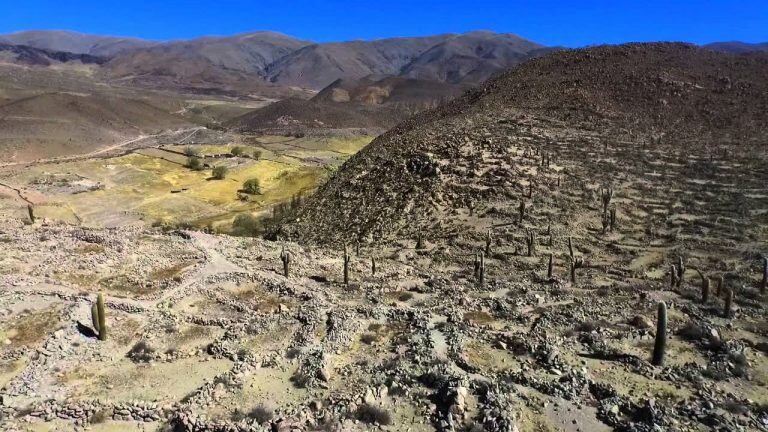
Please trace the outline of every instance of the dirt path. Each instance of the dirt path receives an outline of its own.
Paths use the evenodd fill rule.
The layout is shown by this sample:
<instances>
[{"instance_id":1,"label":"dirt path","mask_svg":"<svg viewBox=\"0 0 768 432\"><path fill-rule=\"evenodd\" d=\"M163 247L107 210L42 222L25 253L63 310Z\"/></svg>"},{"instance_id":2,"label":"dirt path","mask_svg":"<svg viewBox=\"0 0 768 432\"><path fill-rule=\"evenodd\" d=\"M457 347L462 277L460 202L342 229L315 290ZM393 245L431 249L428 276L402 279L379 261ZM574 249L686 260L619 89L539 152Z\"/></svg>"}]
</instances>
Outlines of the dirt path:
<instances>
[{"instance_id":1,"label":"dirt path","mask_svg":"<svg viewBox=\"0 0 768 432\"><path fill-rule=\"evenodd\" d=\"M247 271L232 263L216 250L219 241L215 236L195 231L186 231L195 247L205 254L206 260L205 264L199 268L182 283L166 292L154 303L160 304L181 294L186 289L195 283L217 274L230 273L247 273Z\"/></svg>"}]
</instances>

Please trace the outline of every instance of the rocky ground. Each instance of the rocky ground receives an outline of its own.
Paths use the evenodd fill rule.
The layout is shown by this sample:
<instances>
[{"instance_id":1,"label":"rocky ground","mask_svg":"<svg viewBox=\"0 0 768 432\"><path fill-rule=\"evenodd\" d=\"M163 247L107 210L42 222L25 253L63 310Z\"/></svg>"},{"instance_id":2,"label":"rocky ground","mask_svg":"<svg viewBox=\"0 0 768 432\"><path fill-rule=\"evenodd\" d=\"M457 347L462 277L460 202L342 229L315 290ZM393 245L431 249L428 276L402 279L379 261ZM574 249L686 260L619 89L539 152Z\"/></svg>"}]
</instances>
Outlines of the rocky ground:
<instances>
[{"instance_id":1,"label":"rocky ground","mask_svg":"<svg viewBox=\"0 0 768 432\"><path fill-rule=\"evenodd\" d=\"M666 267L644 251L624 265L591 264L579 272L576 284L557 260L552 279L545 276L548 239L532 257L510 252L503 242L492 242L484 284L473 273L471 257L462 257L460 248L427 240L417 247L411 240L350 252L350 279L344 285L342 251L186 231L168 232L128 229L92 230L38 220L34 225L6 218L2 224L0 266L2 275L0 376L3 430L269 430L547 430L761 430L767 425L766 398L768 334L755 266L748 263L741 270L732 318L722 315L722 299L713 292L707 304L701 303L697 273L688 270L680 287L669 288L666 279L632 277ZM650 365L657 302L665 301L669 308L668 350L665 366ZM97 290L107 296L108 339L100 342L93 333L90 314ZM283 246L291 257L289 275L285 278L280 257ZM575 244L577 254L589 257L598 252L580 241ZM562 236L556 235L552 249L563 247ZM631 248L614 241L612 249ZM696 258L686 257L689 269Z\"/></svg>"}]
</instances>

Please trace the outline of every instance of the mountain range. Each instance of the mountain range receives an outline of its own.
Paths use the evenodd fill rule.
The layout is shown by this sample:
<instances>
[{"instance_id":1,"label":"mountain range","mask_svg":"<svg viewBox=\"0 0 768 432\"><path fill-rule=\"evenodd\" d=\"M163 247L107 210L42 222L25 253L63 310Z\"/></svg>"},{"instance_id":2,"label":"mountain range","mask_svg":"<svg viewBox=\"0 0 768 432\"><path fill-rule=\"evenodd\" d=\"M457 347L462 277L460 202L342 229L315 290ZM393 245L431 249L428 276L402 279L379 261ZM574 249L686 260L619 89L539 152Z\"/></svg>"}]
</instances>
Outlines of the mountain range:
<instances>
[{"instance_id":1,"label":"mountain range","mask_svg":"<svg viewBox=\"0 0 768 432\"><path fill-rule=\"evenodd\" d=\"M468 83L478 84L497 72L549 50L543 46L515 35L482 31L458 34L327 43L315 43L272 32L255 32L226 37L209 37L161 43L136 39L88 35L63 31L29 31L0 36L0 44L24 46L54 52L64 52L101 57L100 77L104 80L153 88L176 89L196 92L244 95L262 92L269 88L299 88L318 91L340 79L357 80L373 75L396 76L452 84Z\"/></svg>"}]
</instances>

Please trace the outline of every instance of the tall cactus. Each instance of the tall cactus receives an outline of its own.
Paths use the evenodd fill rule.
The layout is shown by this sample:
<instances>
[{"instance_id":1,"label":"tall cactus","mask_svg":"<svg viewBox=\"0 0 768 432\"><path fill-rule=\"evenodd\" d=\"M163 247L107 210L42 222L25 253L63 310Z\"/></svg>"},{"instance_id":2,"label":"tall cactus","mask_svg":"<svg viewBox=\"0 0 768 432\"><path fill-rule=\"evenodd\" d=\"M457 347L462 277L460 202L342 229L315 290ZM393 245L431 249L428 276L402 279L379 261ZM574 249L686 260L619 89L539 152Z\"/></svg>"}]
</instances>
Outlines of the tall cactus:
<instances>
[{"instance_id":1,"label":"tall cactus","mask_svg":"<svg viewBox=\"0 0 768 432\"><path fill-rule=\"evenodd\" d=\"M670 288L674 288L676 286L677 282L677 270L675 265L671 265L670 270Z\"/></svg>"},{"instance_id":2,"label":"tall cactus","mask_svg":"<svg viewBox=\"0 0 768 432\"><path fill-rule=\"evenodd\" d=\"M576 270L583 267L584 263L582 258L576 258L571 261L570 275L571 283L574 285L578 284L577 283L577 274Z\"/></svg>"},{"instance_id":3,"label":"tall cactus","mask_svg":"<svg viewBox=\"0 0 768 432\"><path fill-rule=\"evenodd\" d=\"M283 264L283 269L284 277L288 278L289 276L290 265L291 259L290 253L285 249L285 246L283 246L280 257Z\"/></svg>"},{"instance_id":4,"label":"tall cactus","mask_svg":"<svg viewBox=\"0 0 768 432\"><path fill-rule=\"evenodd\" d=\"M657 324L655 341L652 362L653 365L658 366L663 366L665 354L667 337L667 308L665 302L661 302L658 304L657 319Z\"/></svg>"},{"instance_id":5,"label":"tall cactus","mask_svg":"<svg viewBox=\"0 0 768 432\"><path fill-rule=\"evenodd\" d=\"M492 230L489 228L487 231L485 241L485 254L489 256L491 255L492 235Z\"/></svg>"},{"instance_id":6,"label":"tall cactus","mask_svg":"<svg viewBox=\"0 0 768 432\"><path fill-rule=\"evenodd\" d=\"M768 257L763 257L762 262L763 260L763 270L762 279L760 287L760 290L761 294L765 294L767 289L768 289Z\"/></svg>"},{"instance_id":7,"label":"tall cactus","mask_svg":"<svg viewBox=\"0 0 768 432\"><path fill-rule=\"evenodd\" d=\"M98 335L99 333L99 319L98 306L96 302L94 302L91 306L91 310L92 326L95 334Z\"/></svg>"},{"instance_id":8,"label":"tall cactus","mask_svg":"<svg viewBox=\"0 0 768 432\"><path fill-rule=\"evenodd\" d=\"M677 287L681 287L684 280L684 276L686 268L682 256L678 256L678 260L677 271L678 269L677 279L676 283Z\"/></svg>"},{"instance_id":9,"label":"tall cactus","mask_svg":"<svg viewBox=\"0 0 768 432\"><path fill-rule=\"evenodd\" d=\"M698 269L695 271L697 271L702 281L701 290L702 288L702 303L705 304L708 302L710 290L710 283L709 278Z\"/></svg>"},{"instance_id":10,"label":"tall cactus","mask_svg":"<svg viewBox=\"0 0 768 432\"><path fill-rule=\"evenodd\" d=\"M416 249L420 250L425 248L423 237L423 234L419 233L417 236L417 238Z\"/></svg>"},{"instance_id":11,"label":"tall cactus","mask_svg":"<svg viewBox=\"0 0 768 432\"><path fill-rule=\"evenodd\" d=\"M35 223L34 208L31 203L27 205L28 215L31 223Z\"/></svg>"},{"instance_id":12,"label":"tall cactus","mask_svg":"<svg viewBox=\"0 0 768 432\"><path fill-rule=\"evenodd\" d=\"M107 339L106 310L104 297L102 293L100 292L97 297L97 301L94 309L94 305L92 305L92 322L94 322L94 330L98 331L98 336L99 340L104 341L108 340ZM96 316L93 316L95 312Z\"/></svg>"},{"instance_id":13,"label":"tall cactus","mask_svg":"<svg viewBox=\"0 0 768 432\"><path fill-rule=\"evenodd\" d=\"M715 277L716 285L716 289L715 294L717 298L720 298L722 291L724 280L722 275L718 275Z\"/></svg>"},{"instance_id":14,"label":"tall cactus","mask_svg":"<svg viewBox=\"0 0 768 432\"><path fill-rule=\"evenodd\" d=\"M610 204L613 194L613 189L609 188L604 188L606 189L601 190L601 199L603 207L603 214L606 214L608 212L608 208Z\"/></svg>"},{"instance_id":15,"label":"tall cactus","mask_svg":"<svg viewBox=\"0 0 768 432\"><path fill-rule=\"evenodd\" d=\"M548 262L547 279L550 280L553 278L554 260L554 254L550 252Z\"/></svg>"},{"instance_id":16,"label":"tall cactus","mask_svg":"<svg viewBox=\"0 0 768 432\"><path fill-rule=\"evenodd\" d=\"M479 256L478 269L478 282L481 288L486 286L485 285L485 267L484 256L483 252L480 252Z\"/></svg>"},{"instance_id":17,"label":"tall cactus","mask_svg":"<svg viewBox=\"0 0 768 432\"><path fill-rule=\"evenodd\" d=\"M617 223L616 210L616 208L614 207L610 209L609 222L610 220L609 227L610 231L613 232L616 227Z\"/></svg>"},{"instance_id":18,"label":"tall cactus","mask_svg":"<svg viewBox=\"0 0 768 432\"><path fill-rule=\"evenodd\" d=\"M376 274L376 264L375 257L371 256L371 270L372 276L375 276Z\"/></svg>"},{"instance_id":19,"label":"tall cactus","mask_svg":"<svg viewBox=\"0 0 768 432\"><path fill-rule=\"evenodd\" d=\"M724 306L723 314L725 318L730 318L732 315L732 306L734 294L732 286L731 287L726 288L726 296Z\"/></svg>"},{"instance_id":20,"label":"tall cactus","mask_svg":"<svg viewBox=\"0 0 768 432\"><path fill-rule=\"evenodd\" d=\"M527 233L526 239L525 239L527 247L527 256L531 257L535 255L535 251L536 243L535 233L531 230L528 230Z\"/></svg>"},{"instance_id":21,"label":"tall cactus","mask_svg":"<svg viewBox=\"0 0 768 432\"><path fill-rule=\"evenodd\" d=\"M349 270L350 256L349 256L347 247L345 244L344 248L343 263L343 281L344 285L349 285Z\"/></svg>"},{"instance_id":22,"label":"tall cactus","mask_svg":"<svg viewBox=\"0 0 768 432\"><path fill-rule=\"evenodd\" d=\"M519 223L521 224L523 223L526 209L526 205L524 200L521 200L519 206Z\"/></svg>"}]
</instances>

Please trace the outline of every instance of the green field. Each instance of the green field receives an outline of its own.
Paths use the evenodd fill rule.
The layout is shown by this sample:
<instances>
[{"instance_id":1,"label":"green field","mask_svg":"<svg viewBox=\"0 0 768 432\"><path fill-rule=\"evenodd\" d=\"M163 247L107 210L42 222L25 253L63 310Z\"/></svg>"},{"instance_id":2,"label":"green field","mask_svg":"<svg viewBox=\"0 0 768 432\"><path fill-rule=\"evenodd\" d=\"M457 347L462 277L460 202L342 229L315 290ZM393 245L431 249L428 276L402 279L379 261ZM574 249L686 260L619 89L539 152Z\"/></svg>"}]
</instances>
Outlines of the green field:
<instances>
[{"instance_id":1,"label":"green field","mask_svg":"<svg viewBox=\"0 0 768 432\"><path fill-rule=\"evenodd\" d=\"M198 172L186 167L187 157L183 154L188 146L180 145L141 149L123 156L54 164L38 164L13 173L7 181L35 198L35 212L38 217L97 227L108 227L140 222L172 225L189 224L200 227L211 227L221 232L228 232L236 215L246 213L254 215L263 214L276 204L287 201L296 195L309 193L326 180L333 167L337 166L371 141L372 137L333 138L240 137L242 142L225 145L193 145L206 167ZM243 183L250 179L259 179L261 194L247 194L242 191ZM212 166L227 166L225 179L212 179ZM226 157L236 145L244 150L244 157ZM89 190L80 190L76 187L84 182L99 186ZM261 153L259 160L252 157L257 150Z\"/></svg>"}]
</instances>

